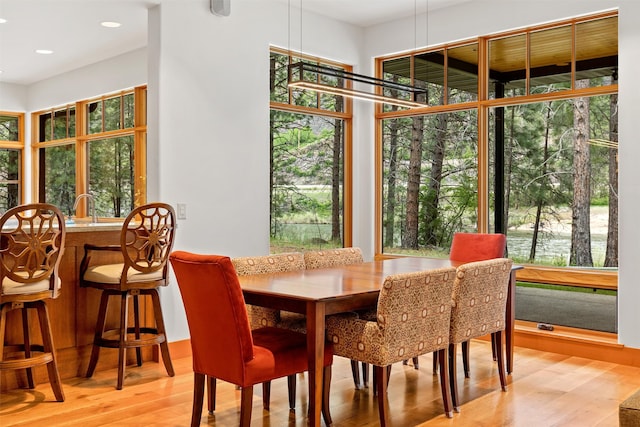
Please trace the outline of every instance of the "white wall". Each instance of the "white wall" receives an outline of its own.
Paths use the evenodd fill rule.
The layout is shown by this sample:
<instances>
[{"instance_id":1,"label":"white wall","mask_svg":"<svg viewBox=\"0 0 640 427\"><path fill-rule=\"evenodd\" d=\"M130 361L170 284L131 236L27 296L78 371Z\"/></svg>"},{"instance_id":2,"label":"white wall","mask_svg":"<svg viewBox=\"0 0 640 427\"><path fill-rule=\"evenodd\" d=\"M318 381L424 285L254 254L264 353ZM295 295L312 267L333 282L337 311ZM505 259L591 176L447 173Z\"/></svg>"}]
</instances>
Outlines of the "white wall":
<instances>
[{"instance_id":1,"label":"white wall","mask_svg":"<svg viewBox=\"0 0 640 427\"><path fill-rule=\"evenodd\" d=\"M158 198L173 203L186 203L188 220L180 221L175 248L194 252L219 253L231 256L268 254L269 245L269 44L299 50L300 32L289 39L287 3L262 0L233 1L231 16L223 18L210 14L208 0L187 2L164 2L150 13L149 59L149 84L150 104L154 104L154 110L149 109L149 135L150 164L157 161L159 175L148 178L150 183L157 179ZM307 53L351 62L358 54L362 31L324 18L304 15L303 49ZM163 309L170 329L167 334L174 340L188 337L177 286L163 289ZM320 40L308 36L321 31L325 34Z\"/></svg>"},{"instance_id":2,"label":"white wall","mask_svg":"<svg viewBox=\"0 0 640 427\"><path fill-rule=\"evenodd\" d=\"M34 111L67 104L80 100L118 91L147 83L147 60L146 49L142 48L112 58L108 60L80 68L33 84L28 87L27 111Z\"/></svg>"},{"instance_id":3,"label":"white wall","mask_svg":"<svg viewBox=\"0 0 640 427\"><path fill-rule=\"evenodd\" d=\"M27 109L27 89L25 86L0 82L0 111L17 112L25 112Z\"/></svg>"},{"instance_id":4,"label":"white wall","mask_svg":"<svg viewBox=\"0 0 640 427\"><path fill-rule=\"evenodd\" d=\"M30 86L26 101L20 89L0 85L0 110L11 110L9 101L30 111L149 82L148 182L150 199L187 204L187 220L179 221L176 249L225 254L232 256L265 254L269 251L268 150L269 94L268 90L269 44L299 51L301 34L303 52L352 64L356 72L372 73L373 57L453 40L463 39L620 6L619 30L620 34L620 228L619 340L626 345L640 347L640 332L634 301L640 301L640 286L635 285L635 278L640 276L640 265L634 258L639 255L640 227L633 219L640 205L640 169L632 163L640 154L640 145L632 143L635 135L634 123L640 112L639 57L633 53L640 44L640 6L633 0L604 1L574 0L502 1L478 0L429 14L428 34L423 44L418 37L426 32L418 27L414 38L414 19L410 18L364 30L308 13L303 14L303 33L299 31L299 13L294 9L290 22L286 3L269 0L234 0L229 17L221 18L210 14L207 0L165 2L149 12L149 44L146 51L138 51ZM354 245L361 246L369 259L373 253L374 215L374 140L372 109L369 104L356 101L354 127ZM163 309L171 342L187 338L188 333L178 290L175 285L162 290Z\"/></svg>"}]
</instances>

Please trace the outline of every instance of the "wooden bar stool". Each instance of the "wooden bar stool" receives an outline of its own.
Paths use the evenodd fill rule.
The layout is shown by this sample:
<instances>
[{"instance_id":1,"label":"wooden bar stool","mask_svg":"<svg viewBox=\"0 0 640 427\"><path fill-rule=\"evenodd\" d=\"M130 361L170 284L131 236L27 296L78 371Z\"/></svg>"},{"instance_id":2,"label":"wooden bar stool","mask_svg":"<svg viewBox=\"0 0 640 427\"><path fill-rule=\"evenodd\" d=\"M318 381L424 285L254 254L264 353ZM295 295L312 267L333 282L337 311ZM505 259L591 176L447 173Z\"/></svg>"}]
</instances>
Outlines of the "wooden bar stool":
<instances>
[{"instance_id":1,"label":"wooden bar stool","mask_svg":"<svg viewBox=\"0 0 640 427\"><path fill-rule=\"evenodd\" d=\"M173 244L176 224L174 208L164 203L151 203L134 209L127 217L122 228L120 245L100 246L85 244L85 254L80 267L80 285L102 291L92 351L86 376L91 377L95 370L99 355L100 347L118 348L118 369L117 390L123 387L127 348L135 348L138 366L142 365L141 347L159 345L165 367L169 376L175 376L169 353L161 307L158 291L158 287L168 285L168 258ZM152 299L155 326L141 326L139 296L149 295ZM106 331L108 302L111 296L120 298L120 313L118 327ZM121 252L123 262L112 264L91 263L92 254L99 251ZM129 308L129 297L133 297L133 311L134 327L128 327Z\"/></svg>"},{"instance_id":2,"label":"wooden bar stool","mask_svg":"<svg viewBox=\"0 0 640 427\"><path fill-rule=\"evenodd\" d=\"M57 401L64 402L64 395L56 362L56 355L46 301L58 297L61 283L57 272L64 249L65 235L64 217L58 208L49 204L28 204L9 209L0 219L0 370L26 370L27 382L30 389L34 389L33 367L46 364L50 383ZM6 333L7 323L7 312L18 308L22 313L23 341L19 344L5 344ZM32 343L29 325L28 309L36 309L42 338L42 345ZM21 357L15 357L19 352Z\"/></svg>"}]
</instances>

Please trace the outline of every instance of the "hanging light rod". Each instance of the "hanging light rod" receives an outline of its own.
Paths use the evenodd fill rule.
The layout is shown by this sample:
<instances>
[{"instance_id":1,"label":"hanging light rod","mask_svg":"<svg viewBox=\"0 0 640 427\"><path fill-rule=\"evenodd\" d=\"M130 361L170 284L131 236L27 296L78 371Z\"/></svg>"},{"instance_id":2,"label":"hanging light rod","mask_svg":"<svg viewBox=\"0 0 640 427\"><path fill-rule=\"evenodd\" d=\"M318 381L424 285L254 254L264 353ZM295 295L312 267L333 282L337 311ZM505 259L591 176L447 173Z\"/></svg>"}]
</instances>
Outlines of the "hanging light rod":
<instances>
[{"instance_id":1,"label":"hanging light rod","mask_svg":"<svg viewBox=\"0 0 640 427\"><path fill-rule=\"evenodd\" d=\"M426 106L426 89L358 74L321 65L301 62L288 65L288 86L292 88L313 90L319 92L398 106L408 108L421 108ZM359 91L343 85L347 81L364 83L383 90L394 90L406 95L409 99L387 96L379 93ZM421 95L425 102L416 101ZM329 84L331 81L334 85Z\"/></svg>"}]
</instances>

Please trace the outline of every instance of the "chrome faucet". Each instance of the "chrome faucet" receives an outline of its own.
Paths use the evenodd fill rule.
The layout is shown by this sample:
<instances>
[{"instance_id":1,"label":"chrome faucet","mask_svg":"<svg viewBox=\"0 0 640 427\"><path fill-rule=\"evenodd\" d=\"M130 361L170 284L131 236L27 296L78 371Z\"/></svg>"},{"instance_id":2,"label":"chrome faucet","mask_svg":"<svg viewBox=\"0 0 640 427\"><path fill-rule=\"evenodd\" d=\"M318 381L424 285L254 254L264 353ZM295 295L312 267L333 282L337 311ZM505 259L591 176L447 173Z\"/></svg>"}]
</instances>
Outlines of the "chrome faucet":
<instances>
[{"instance_id":1,"label":"chrome faucet","mask_svg":"<svg viewBox=\"0 0 640 427\"><path fill-rule=\"evenodd\" d=\"M93 195L88 193L84 193L77 196L74 205L72 209L73 209L75 212L79 203L82 198L87 198L88 200L88 206L89 212L93 213L92 214L92 223L97 223L97 216L95 207L95 203Z\"/></svg>"}]
</instances>

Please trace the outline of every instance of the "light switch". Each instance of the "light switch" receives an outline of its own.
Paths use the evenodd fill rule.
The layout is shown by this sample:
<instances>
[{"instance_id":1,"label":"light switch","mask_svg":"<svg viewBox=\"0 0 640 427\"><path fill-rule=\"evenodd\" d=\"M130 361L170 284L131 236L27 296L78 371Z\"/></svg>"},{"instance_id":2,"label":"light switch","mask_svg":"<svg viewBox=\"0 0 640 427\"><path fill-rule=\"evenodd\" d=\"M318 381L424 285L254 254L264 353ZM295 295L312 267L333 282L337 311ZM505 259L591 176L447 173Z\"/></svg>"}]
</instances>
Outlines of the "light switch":
<instances>
[{"instance_id":1,"label":"light switch","mask_svg":"<svg viewBox=\"0 0 640 427\"><path fill-rule=\"evenodd\" d=\"M177 206L177 219L181 220L185 220L187 219L187 215L186 210L187 212L186 205L187 204L182 203L178 203Z\"/></svg>"}]
</instances>

